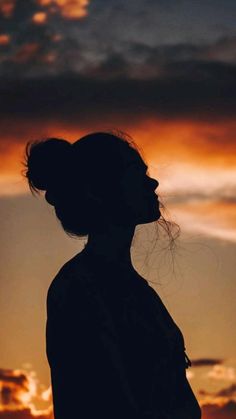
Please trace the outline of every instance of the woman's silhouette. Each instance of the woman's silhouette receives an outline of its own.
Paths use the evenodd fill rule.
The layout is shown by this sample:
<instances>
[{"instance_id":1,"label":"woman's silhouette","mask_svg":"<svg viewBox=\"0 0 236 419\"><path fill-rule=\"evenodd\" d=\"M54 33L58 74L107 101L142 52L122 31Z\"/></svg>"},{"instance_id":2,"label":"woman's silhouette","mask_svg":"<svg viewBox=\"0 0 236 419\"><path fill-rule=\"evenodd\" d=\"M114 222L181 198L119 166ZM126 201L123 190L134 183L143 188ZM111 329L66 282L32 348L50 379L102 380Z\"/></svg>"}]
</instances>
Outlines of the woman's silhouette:
<instances>
[{"instance_id":1,"label":"woman's silhouette","mask_svg":"<svg viewBox=\"0 0 236 419\"><path fill-rule=\"evenodd\" d=\"M158 200L155 191L159 183L147 175L147 166L130 138L115 134L99 132L88 135L72 144L64 140L53 138L28 143L26 147L26 175L32 193L44 190L47 202L54 206L56 214L66 232L70 235L78 237L88 236L88 242L84 249L61 267L48 289L47 300L46 349L50 367L55 419L135 419L200 419L201 412L197 401L186 378L186 369L190 363L185 351L183 335L171 317L158 295L138 273L132 265L130 250L135 228L139 224L149 223L161 218Z\"/></svg>"}]
</instances>

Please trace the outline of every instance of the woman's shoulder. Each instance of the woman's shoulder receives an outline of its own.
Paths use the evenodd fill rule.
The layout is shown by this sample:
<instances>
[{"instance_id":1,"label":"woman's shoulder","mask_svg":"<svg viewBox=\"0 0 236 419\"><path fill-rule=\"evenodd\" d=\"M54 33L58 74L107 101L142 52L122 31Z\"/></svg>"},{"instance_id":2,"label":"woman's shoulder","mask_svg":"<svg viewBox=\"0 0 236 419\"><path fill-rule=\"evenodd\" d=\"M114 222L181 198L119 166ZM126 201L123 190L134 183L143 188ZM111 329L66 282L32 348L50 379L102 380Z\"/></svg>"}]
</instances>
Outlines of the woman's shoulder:
<instances>
[{"instance_id":1,"label":"woman's shoulder","mask_svg":"<svg viewBox=\"0 0 236 419\"><path fill-rule=\"evenodd\" d=\"M79 257L79 253L72 258L64 263L58 271L54 277L48 289L47 294L47 305L51 304L49 303L55 304L59 307L63 307L67 303L69 296L75 296L75 294L78 299L81 296L83 300L85 296L84 290L83 283L86 277L89 277L91 274L90 270L88 266L85 262L82 257Z\"/></svg>"}]
</instances>

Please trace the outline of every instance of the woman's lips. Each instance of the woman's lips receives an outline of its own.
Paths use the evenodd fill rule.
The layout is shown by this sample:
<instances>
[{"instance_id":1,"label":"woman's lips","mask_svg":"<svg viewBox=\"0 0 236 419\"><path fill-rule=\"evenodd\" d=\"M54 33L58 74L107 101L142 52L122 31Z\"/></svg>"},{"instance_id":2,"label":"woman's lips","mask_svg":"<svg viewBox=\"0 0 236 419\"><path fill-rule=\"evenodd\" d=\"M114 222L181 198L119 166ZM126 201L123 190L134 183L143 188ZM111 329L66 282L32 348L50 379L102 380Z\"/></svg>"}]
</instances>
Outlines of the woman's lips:
<instances>
[{"instance_id":1,"label":"woman's lips","mask_svg":"<svg viewBox=\"0 0 236 419\"><path fill-rule=\"evenodd\" d=\"M149 195L149 197L154 199L157 200L158 200L158 196L155 194L151 194L153 195Z\"/></svg>"},{"instance_id":2,"label":"woman's lips","mask_svg":"<svg viewBox=\"0 0 236 419\"><path fill-rule=\"evenodd\" d=\"M154 195L152 194L153 195L149 195L148 194L147 199L153 202L154 203L159 205L158 197L155 193Z\"/></svg>"}]
</instances>

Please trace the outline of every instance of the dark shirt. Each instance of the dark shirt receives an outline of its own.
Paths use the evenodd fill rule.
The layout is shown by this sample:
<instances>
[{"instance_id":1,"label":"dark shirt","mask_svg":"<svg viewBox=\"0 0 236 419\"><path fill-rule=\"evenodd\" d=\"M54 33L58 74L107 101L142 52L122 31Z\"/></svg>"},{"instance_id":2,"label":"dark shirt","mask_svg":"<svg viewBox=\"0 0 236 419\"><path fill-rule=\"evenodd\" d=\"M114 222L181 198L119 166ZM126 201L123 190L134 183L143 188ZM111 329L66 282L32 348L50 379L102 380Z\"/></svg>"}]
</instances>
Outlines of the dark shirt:
<instances>
[{"instance_id":1,"label":"dark shirt","mask_svg":"<svg viewBox=\"0 0 236 419\"><path fill-rule=\"evenodd\" d=\"M186 378L186 361L183 335L168 312L158 295L145 279L136 272L108 263L94 255L81 252L61 268L49 287L47 301L46 349L51 372L54 411L55 419L91 419L97 417L105 419L170 419L197 419L201 417L199 406Z\"/></svg>"}]
</instances>

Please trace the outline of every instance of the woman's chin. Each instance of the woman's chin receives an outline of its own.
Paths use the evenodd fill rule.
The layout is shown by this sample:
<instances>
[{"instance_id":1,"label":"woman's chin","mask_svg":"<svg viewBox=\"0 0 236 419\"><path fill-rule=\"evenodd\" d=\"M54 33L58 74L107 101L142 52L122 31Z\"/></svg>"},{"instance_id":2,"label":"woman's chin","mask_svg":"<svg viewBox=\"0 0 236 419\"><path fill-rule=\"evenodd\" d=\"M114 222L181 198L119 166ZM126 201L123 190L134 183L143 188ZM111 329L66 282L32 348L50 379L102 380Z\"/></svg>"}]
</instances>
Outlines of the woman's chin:
<instances>
[{"instance_id":1,"label":"woman's chin","mask_svg":"<svg viewBox=\"0 0 236 419\"><path fill-rule=\"evenodd\" d=\"M150 221L147 222L150 222L157 221L161 216L161 214L159 210L155 213L154 213L152 217L150 217Z\"/></svg>"},{"instance_id":2,"label":"woman's chin","mask_svg":"<svg viewBox=\"0 0 236 419\"><path fill-rule=\"evenodd\" d=\"M138 224L145 224L150 223L156 221L161 217L161 213L158 207L155 210L151 211L150 210L148 214L139 217Z\"/></svg>"}]
</instances>

